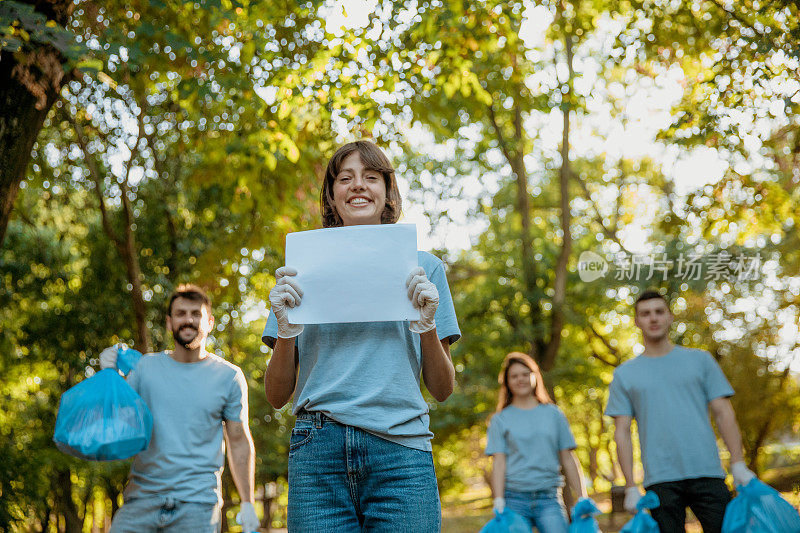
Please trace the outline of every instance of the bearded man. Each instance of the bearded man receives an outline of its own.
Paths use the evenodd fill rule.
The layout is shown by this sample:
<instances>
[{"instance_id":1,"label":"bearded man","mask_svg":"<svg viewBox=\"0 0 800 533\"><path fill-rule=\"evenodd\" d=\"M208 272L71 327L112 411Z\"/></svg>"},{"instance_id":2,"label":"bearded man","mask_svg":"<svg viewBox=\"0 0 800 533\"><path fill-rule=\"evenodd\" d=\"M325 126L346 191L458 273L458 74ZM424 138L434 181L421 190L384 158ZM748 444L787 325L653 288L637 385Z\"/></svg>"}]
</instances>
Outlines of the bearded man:
<instances>
[{"instance_id":1,"label":"bearded man","mask_svg":"<svg viewBox=\"0 0 800 533\"><path fill-rule=\"evenodd\" d=\"M255 531L260 526L253 507L254 489L254 444L249 430L247 385L242 370L205 349L205 342L214 326L210 298L199 286L182 284L170 297L165 325L175 340L174 350L144 355L127 377L128 382L145 401L153 415L153 433L148 448L136 455L131 467L129 481L124 492L124 504L113 517L110 533L178 532L209 533L221 530L221 476L224 465L226 440L231 472L242 502L239 518L245 532ZM100 354L100 367L117 369L117 347L109 347Z\"/></svg>"}]
</instances>

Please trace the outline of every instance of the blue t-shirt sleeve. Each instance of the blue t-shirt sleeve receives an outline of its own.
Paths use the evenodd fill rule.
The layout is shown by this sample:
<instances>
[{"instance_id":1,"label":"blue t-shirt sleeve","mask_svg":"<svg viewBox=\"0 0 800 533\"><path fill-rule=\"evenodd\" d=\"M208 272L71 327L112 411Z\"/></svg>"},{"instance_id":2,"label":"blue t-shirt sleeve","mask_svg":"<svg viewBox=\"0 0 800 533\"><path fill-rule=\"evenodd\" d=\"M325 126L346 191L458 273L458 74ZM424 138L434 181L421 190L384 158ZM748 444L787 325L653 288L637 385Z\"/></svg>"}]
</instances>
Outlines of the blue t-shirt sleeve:
<instances>
[{"instance_id":1,"label":"blue t-shirt sleeve","mask_svg":"<svg viewBox=\"0 0 800 533\"><path fill-rule=\"evenodd\" d=\"M701 352L704 359L704 371L705 377L703 384L707 402L720 397L729 397L734 395L734 391L728 381L721 368L712 355L707 352Z\"/></svg>"},{"instance_id":2,"label":"blue t-shirt sleeve","mask_svg":"<svg viewBox=\"0 0 800 533\"><path fill-rule=\"evenodd\" d=\"M130 385L132 389L141 395L142 393L141 389L142 381L141 377L145 371L145 367L153 362L157 353L150 354L143 354L136 364L125 377L126 382Z\"/></svg>"},{"instance_id":3,"label":"blue t-shirt sleeve","mask_svg":"<svg viewBox=\"0 0 800 533\"><path fill-rule=\"evenodd\" d=\"M247 385L246 380L241 370L237 368L234 378L231 382L223 409L223 419L227 421L238 422L242 422L247 419L248 414L247 389Z\"/></svg>"},{"instance_id":4,"label":"blue t-shirt sleeve","mask_svg":"<svg viewBox=\"0 0 800 533\"><path fill-rule=\"evenodd\" d=\"M577 446L568 421L565 415L560 409L557 408L558 424L558 432L557 441L559 450L571 450L577 448Z\"/></svg>"},{"instance_id":5,"label":"blue t-shirt sleeve","mask_svg":"<svg viewBox=\"0 0 800 533\"><path fill-rule=\"evenodd\" d=\"M629 397L623 386L621 377L616 370L609 389L609 396L605 411L605 415L610 416L634 416L634 409Z\"/></svg>"},{"instance_id":6,"label":"blue t-shirt sleeve","mask_svg":"<svg viewBox=\"0 0 800 533\"><path fill-rule=\"evenodd\" d=\"M274 314L270 310L268 317L264 330L262 334L262 342L272 349L276 343L277 335L277 320Z\"/></svg>"},{"instance_id":7,"label":"blue t-shirt sleeve","mask_svg":"<svg viewBox=\"0 0 800 533\"><path fill-rule=\"evenodd\" d=\"M436 265L431 272L427 272L429 280L436 285L439 296L439 304L435 314L436 329L438 335L441 340L448 339L451 346L461 337L461 333L458 324L453 302L445 272L444 264L440 260L436 260Z\"/></svg>"},{"instance_id":8,"label":"blue t-shirt sleeve","mask_svg":"<svg viewBox=\"0 0 800 533\"><path fill-rule=\"evenodd\" d=\"M497 414L491 418L487 432L487 443L485 451L485 455L491 455L499 453L507 454L507 449L504 434L504 430L501 418Z\"/></svg>"}]
</instances>

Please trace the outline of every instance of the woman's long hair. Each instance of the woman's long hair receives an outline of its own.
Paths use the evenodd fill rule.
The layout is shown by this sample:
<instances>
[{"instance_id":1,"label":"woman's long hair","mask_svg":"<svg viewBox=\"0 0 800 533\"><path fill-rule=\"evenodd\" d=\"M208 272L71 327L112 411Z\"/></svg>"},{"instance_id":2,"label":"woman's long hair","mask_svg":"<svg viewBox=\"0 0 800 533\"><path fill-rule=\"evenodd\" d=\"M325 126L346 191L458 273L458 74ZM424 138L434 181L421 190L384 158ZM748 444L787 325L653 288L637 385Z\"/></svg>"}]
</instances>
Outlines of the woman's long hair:
<instances>
[{"instance_id":1,"label":"woman's long hair","mask_svg":"<svg viewBox=\"0 0 800 533\"><path fill-rule=\"evenodd\" d=\"M328 162L320 194L320 203L323 228L343 226L343 222L340 215L336 210L333 195L333 185L345 159L354 152L358 152L365 169L379 171L384 180L386 191L386 204L381 214L381 224L395 223L400 218L402 207L402 201L395 175L395 171L386 155L376 144L367 140L360 140L343 145L338 149Z\"/></svg>"},{"instance_id":2,"label":"woman's long hair","mask_svg":"<svg viewBox=\"0 0 800 533\"><path fill-rule=\"evenodd\" d=\"M549 404L553 402L545 386L539 366L529 355L519 352L511 352L504 359L498 378L500 385L497 407L496 411L498 412L510 405L513 399L513 395L507 385L509 368L512 364L517 363L521 364L528 368L535 377L535 384L533 394L540 404Z\"/></svg>"}]
</instances>

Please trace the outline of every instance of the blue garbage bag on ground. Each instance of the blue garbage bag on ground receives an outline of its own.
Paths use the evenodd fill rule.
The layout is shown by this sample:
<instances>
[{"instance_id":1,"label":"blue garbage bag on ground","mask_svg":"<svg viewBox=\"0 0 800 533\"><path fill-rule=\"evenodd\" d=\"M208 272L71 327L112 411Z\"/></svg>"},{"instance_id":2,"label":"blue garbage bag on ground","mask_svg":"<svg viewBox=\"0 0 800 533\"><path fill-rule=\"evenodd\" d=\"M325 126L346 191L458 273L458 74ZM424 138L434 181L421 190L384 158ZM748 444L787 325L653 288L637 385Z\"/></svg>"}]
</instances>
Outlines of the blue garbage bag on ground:
<instances>
[{"instance_id":1,"label":"blue garbage bag on ground","mask_svg":"<svg viewBox=\"0 0 800 533\"><path fill-rule=\"evenodd\" d=\"M594 516L601 513L594 501L589 498L580 498L573 508L571 515L572 521L569 528L569 533L599 533L600 531L598 523Z\"/></svg>"},{"instance_id":2,"label":"blue garbage bag on ground","mask_svg":"<svg viewBox=\"0 0 800 533\"><path fill-rule=\"evenodd\" d=\"M754 477L747 485L737 487L738 495L727 506L723 520L722 533L800 533L800 516L795 508L788 502L781 497L779 492Z\"/></svg>"},{"instance_id":3,"label":"blue garbage bag on ground","mask_svg":"<svg viewBox=\"0 0 800 533\"><path fill-rule=\"evenodd\" d=\"M527 520L516 512L507 508L501 513L495 512L495 517L486 524L480 531L480 533L531 533L531 527Z\"/></svg>"},{"instance_id":4,"label":"blue garbage bag on ground","mask_svg":"<svg viewBox=\"0 0 800 533\"><path fill-rule=\"evenodd\" d=\"M648 510L656 508L661 504L655 492L648 491L637 503L637 512L631 520L623 526L619 533L659 533L659 528L657 523L649 514Z\"/></svg>"},{"instance_id":5,"label":"blue garbage bag on ground","mask_svg":"<svg viewBox=\"0 0 800 533\"><path fill-rule=\"evenodd\" d=\"M129 458L147 448L151 439L153 421L151 413L143 400L125 381L115 369L104 369L66 391L61 397L56 422L54 438L57 447L63 452L83 459L103 461Z\"/></svg>"}]
</instances>

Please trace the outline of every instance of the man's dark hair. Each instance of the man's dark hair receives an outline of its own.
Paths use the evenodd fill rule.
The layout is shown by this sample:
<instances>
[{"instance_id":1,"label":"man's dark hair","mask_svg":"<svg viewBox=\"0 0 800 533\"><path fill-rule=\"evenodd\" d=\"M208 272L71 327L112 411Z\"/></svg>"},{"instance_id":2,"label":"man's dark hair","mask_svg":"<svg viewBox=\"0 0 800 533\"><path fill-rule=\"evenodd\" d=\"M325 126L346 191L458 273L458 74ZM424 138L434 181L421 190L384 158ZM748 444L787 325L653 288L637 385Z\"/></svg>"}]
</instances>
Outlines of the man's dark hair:
<instances>
[{"instance_id":1,"label":"man's dark hair","mask_svg":"<svg viewBox=\"0 0 800 533\"><path fill-rule=\"evenodd\" d=\"M668 309L670 308L668 300L662 294L655 290L646 290L636 298L634 305L634 313L636 313L638 304L643 301L654 299L660 299L664 302Z\"/></svg>"},{"instance_id":2,"label":"man's dark hair","mask_svg":"<svg viewBox=\"0 0 800 533\"><path fill-rule=\"evenodd\" d=\"M183 298L194 301L198 301L205 305L211 314L211 302L209 297L205 291L199 286L192 284L180 284L170 297L167 312L167 316L171 316L172 305L175 300L179 298Z\"/></svg>"}]
</instances>

